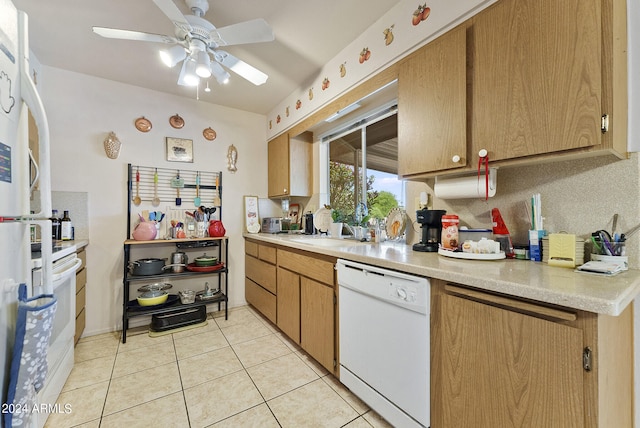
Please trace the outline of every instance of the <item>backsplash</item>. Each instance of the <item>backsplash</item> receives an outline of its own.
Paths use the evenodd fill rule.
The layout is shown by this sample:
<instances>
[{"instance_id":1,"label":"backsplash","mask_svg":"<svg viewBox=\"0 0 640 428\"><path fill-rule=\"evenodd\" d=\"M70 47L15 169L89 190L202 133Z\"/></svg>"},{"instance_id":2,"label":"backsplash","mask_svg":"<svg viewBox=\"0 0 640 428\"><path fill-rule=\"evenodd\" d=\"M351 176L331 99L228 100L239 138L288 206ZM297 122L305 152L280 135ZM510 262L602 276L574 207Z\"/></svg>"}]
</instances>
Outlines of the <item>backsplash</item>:
<instances>
[{"instance_id":1,"label":"backsplash","mask_svg":"<svg viewBox=\"0 0 640 428\"><path fill-rule=\"evenodd\" d=\"M621 233L630 229L640 222L640 159L637 153L632 153L629 160L618 160L612 157L602 156L534 165L503 168L498 169L497 195L487 201L471 199L449 200L434 199L433 209L444 209L459 216L463 226L491 228L491 208L499 208L510 232L514 243L527 243L530 212L529 200L534 193L541 193L545 229L549 232L569 232L586 239L596 230L603 229L611 231L613 215L618 214L617 232ZM640 232L626 241L630 267L640 268ZM408 201L412 201L422 190L433 194L433 179L425 183L407 182ZM415 207L407 207L408 215L415 224ZM408 236L408 242L415 242L420 236Z\"/></svg>"},{"instance_id":2,"label":"backsplash","mask_svg":"<svg viewBox=\"0 0 640 428\"><path fill-rule=\"evenodd\" d=\"M89 239L89 226L88 203L88 192L82 192L52 191L52 209L58 210L59 217L62 217L64 210L68 210L74 229L75 239ZM32 202L32 210L39 210L39 195L35 194L35 190Z\"/></svg>"}]
</instances>

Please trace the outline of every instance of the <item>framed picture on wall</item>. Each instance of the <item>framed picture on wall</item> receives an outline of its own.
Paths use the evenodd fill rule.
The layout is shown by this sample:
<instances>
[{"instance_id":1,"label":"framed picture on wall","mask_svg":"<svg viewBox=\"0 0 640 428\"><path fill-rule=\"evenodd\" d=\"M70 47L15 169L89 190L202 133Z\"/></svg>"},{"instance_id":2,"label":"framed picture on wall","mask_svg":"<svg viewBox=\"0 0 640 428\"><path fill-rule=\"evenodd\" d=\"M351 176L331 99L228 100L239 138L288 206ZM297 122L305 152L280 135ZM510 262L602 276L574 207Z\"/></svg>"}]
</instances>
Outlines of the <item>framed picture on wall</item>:
<instances>
[{"instance_id":1,"label":"framed picture on wall","mask_svg":"<svg viewBox=\"0 0 640 428\"><path fill-rule=\"evenodd\" d=\"M258 201L258 196L244 196L244 209L245 225L247 232L252 233L256 233L260 232L261 227L259 218Z\"/></svg>"},{"instance_id":2,"label":"framed picture on wall","mask_svg":"<svg viewBox=\"0 0 640 428\"><path fill-rule=\"evenodd\" d=\"M169 137L166 137L166 157L167 161L182 162L193 162L193 141L189 139L185 139Z\"/></svg>"}]
</instances>

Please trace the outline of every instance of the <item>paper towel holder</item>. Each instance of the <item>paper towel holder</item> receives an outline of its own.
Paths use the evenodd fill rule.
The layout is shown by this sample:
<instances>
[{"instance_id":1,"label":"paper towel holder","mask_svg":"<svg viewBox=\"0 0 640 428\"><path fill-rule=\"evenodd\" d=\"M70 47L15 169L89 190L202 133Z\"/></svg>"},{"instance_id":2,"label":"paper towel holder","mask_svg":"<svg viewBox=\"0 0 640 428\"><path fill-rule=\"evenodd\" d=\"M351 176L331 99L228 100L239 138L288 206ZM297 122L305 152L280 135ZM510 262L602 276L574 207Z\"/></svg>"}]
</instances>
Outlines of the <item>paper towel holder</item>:
<instances>
[{"instance_id":1,"label":"paper towel holder","mask_svg":"<svg viewBox=\"0 0 640 428\"><path fill-rule=\"evenodd\" d=\"M489 170L488 189L486 189L486 182L484 173L460 177L452 178L444 178L436 176L435 181L434 190L435 196L441 199L485 198L486 196L491 197L495 196L497 188L497 167L491 167Z\"/></svg>"}]
</instances>

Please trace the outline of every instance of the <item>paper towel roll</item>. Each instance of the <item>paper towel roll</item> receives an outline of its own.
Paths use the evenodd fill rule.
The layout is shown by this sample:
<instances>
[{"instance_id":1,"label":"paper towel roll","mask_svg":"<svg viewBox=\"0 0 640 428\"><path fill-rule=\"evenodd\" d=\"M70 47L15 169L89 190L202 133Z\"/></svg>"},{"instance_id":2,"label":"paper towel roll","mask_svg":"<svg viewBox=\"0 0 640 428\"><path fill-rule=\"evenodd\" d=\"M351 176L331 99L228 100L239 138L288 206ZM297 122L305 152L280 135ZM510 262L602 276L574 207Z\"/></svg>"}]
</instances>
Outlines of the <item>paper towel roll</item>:
<instances>
[{"instance_id":1,"label":"paper towel roll","mask_svg":"<svg viewBox=\"0 0 640 428\"><path fill-rule=\"evenodd\" d=\"M486 185L485 174L481 174L479 177L476 175L472 176L444 179L437 178L434 187L435 197L442 199L484 198L486 195ZM490 168L489 181L489 189L488 196L491 197L495 196L496 190L496 171Z\"/></svg>"}]
</instances>

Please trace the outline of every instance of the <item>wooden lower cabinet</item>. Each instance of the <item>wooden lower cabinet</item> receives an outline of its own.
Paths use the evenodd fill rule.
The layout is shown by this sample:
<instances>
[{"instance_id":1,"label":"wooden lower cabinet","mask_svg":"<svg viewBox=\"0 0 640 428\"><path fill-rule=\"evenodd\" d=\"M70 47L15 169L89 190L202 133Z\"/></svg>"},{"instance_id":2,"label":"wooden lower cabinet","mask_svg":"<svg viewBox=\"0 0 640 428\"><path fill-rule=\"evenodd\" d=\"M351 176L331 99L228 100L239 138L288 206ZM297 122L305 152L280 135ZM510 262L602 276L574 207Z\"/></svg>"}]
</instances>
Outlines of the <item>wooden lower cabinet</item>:
<instances>
[{"instance_id":1,"label":"wooden lower cabinet","mask_svg":"<svg viewBox=\"0 0 640 428\"><path fill-rule=\"evenodd\" d=\"M307 252L286 249L278 246L268 245L245 238L245 299L250 304L276 325L284 333L330 372L338 376L337 361L337 343L335 258Z\"/></svg>"},{"instance_id":2,"label":"wooden lower cabinet","mask_svg":"<svg viewBox=\"0 0 640 428\"><path fill-rule=\"evenodd\" d=\"M337 375L336 345L335 272L335 259L320 255L286 250L278 248L277 255L277 292L277 325L284 333L298 344L312 357L330 372Z\"/></svg>"},{"instance_id":3,"label":"wooden lower cabinet","mask_svg":"<svg viewBox=\"0 0 640 428\"><path fill-rule=\"evenodd\" d=\"M630 308L618 317L601 316L591 313L543 305L432 280L431 427L591 427L632 426L632 319Z\"/></svg>"},{"instance_id":4,"label":"wooden lower cabinet","mask_svg":"<svg viewBox=\"0 0 640 428\"><path fill-rule=\"evenodd\" d=\"M276 323L277 319L276 294L277 294L276 277L276 251L275 247L257 243L253 241L245 240L245 298L249 304L253 306L272 322Z\"/></svg>"},{"instance_id":5,"label":"wooden lower cabinet","mask_svg":"<svg viewBox=\"0 0 640 428\"><path fill-rule=\"evenodd\" d=\"M300 321L301 305L300 275L294 272L279 267L277 271L278 285L278 293L277 306L278 310L277 325L283 332L297 343L300 343L301 322Z\"/></svg>"},{"instance_id":6,"label":"wooden lower cabinet","mask_svg":"<svg viewBox=\"0 0 640 428\"><path fill-rule=\"evenodd\" d=\"M301 340L301 346L321 364L331 372L335 371L334 362L336 361L335 352L335 317L334 288L309 278L301 277L300 305L302 309L300 318Z\"/></svg>"}]
</instances>

